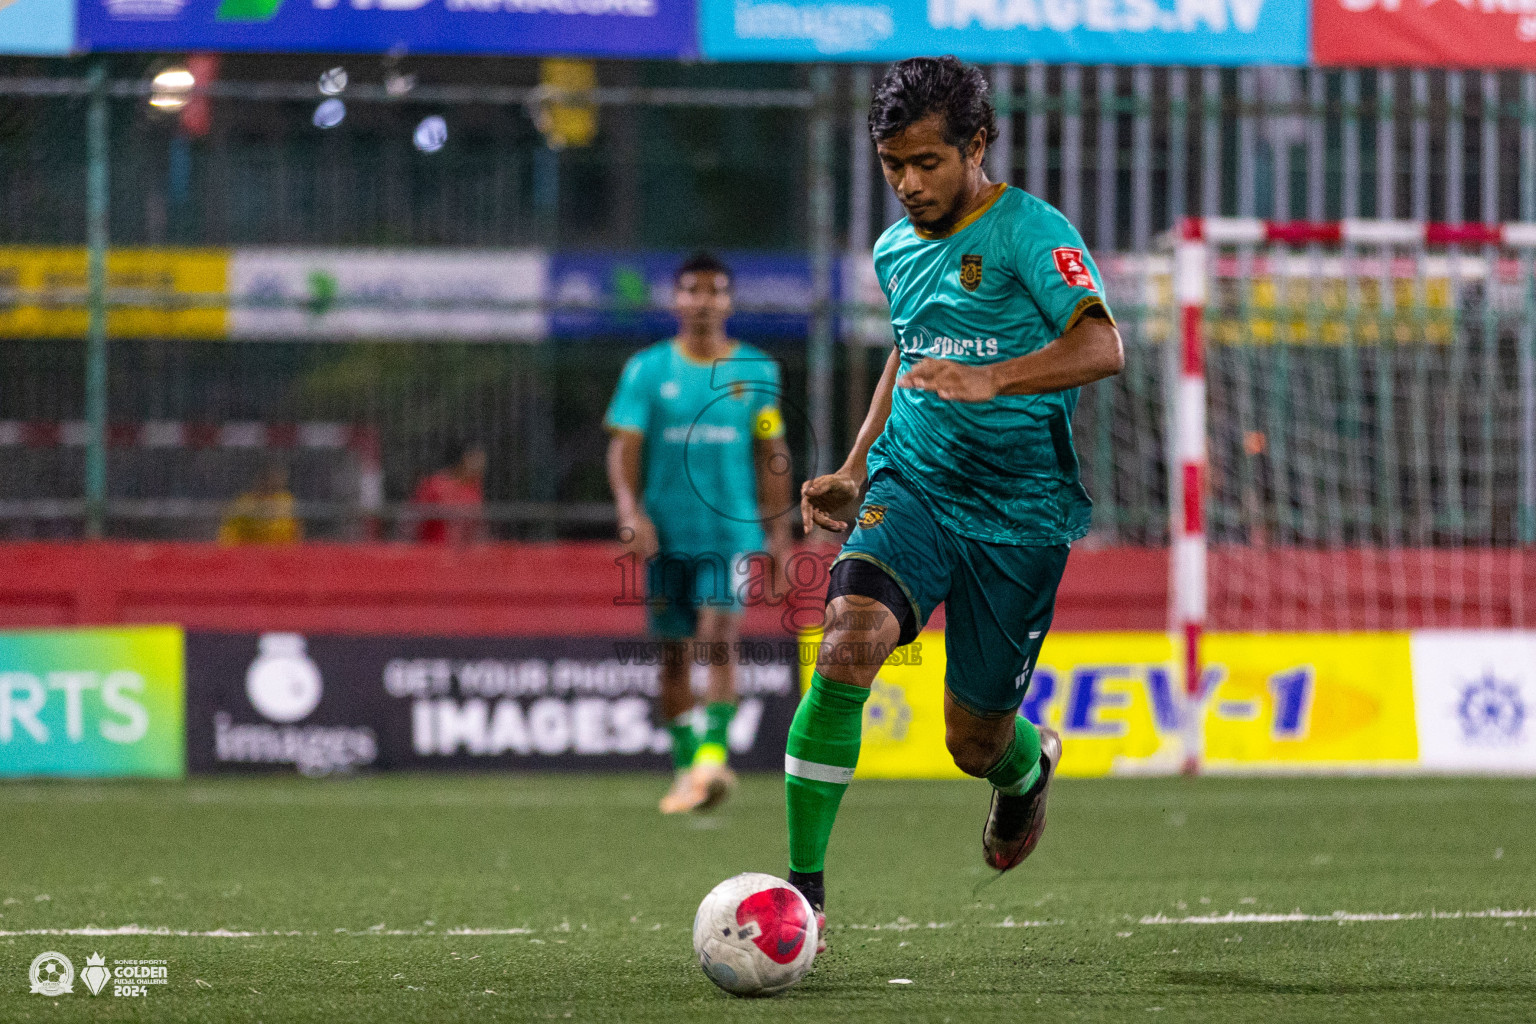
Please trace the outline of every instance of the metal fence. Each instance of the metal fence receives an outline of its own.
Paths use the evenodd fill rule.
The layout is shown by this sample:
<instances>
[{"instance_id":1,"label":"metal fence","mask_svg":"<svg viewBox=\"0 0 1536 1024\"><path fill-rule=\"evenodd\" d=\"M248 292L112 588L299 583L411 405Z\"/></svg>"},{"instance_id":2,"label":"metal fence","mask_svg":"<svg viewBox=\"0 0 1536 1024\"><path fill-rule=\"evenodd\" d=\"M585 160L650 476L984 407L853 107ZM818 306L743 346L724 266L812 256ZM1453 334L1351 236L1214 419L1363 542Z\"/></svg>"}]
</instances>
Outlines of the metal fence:
<instances>
[{"instance_id":1,"label":"metal fence","mask_svg":"<svg viewBox=\"0 0 1536 1024\"><path fill-rule=\"evenodd\" d=\"M696 245L809 253L814 272L808 329L768 341L807 413L790 438L801 471L830 464L850 440L883 356L881 331L834 334L838 315L878 310L833 308L838 253L860 254L899 212L878 171L862 120L874 67L679 68L627 63L601 66L597 91L572 97L538 87L532 62L481 62L473 76L444 61L406 94L361 80L346 91L347 117L331 130L314 126L319 91L290 58L282 81L256 81L259 63L231 60L206 90L212 127L199 136L148 109L145 69L112 64L94 87L75 65L52 67L56 77L0 77L0 244L410 246L673 249ZM1130 543L1166 543L1167 497L1163 459L1166 311L1152 254L1156 237L1182 215L1236 214L1277 218L1404 217L1453 221L1536 219L1536 76L1528 74L1268 68L1026 67L991 68L1003 116L990 170L1060 206L1099 256L1130 352L1125 375L1085 390L1075 428L1102 538ZM79 338L13 336L0 345L0 423L84 423L88 444L38 442L0 447L0 529L8 536L80 535L93 497L109 535L210 537L220 508L253 474L260 453L251 448L138 451L109 432L108 423L345 423L370 430L380 447L385 535L411 488L450 440L475 437L490 448L489 511L499 536L592 536L608 529L600 415L623 360L642 340L629 335L531 343L519 338L391 342L375 339L201 341L151 336L106 339L107 312L137 300L106 291L70 300L94 317ZM362 517L346 452L289 456L311 536L358 536ZM600 128L591 148L553 150L537 127L541 109L558 99L595 104ZM1264 378L1274 352L1248 325L1215 360L1213 374ZM432 112L446 114L451 144L434 154L413 147L411 127ZM1378 379L1369 366L1339 364L1337 354L1308 348L1291 365L1320 360L1308 373ZM1432 360L1467 346L1464 368L1486 365L1474 330L1457 332ZM1343 452L1347 416L1324 428ZM1216 523L1241 520L1239 513L1217 498ZM0 280L0 304L28 301ZM1459 386L1476 390L1490 382L1468 370Z\"/></svg>"},{"instance_id":2,"label":"metal fence","mask_svg":"<svg viewBox=\"0 0 1536 1024\"><path fill-rule=\"evenodd\" d=\"M490 536L503 539L610 536L613 516L603 467L607 440L601 421L624 361L639 348L633 339L591 339L576 343L113 340L107 390L111 424L107 436L104 533L114 537L213 539L228 503L273 462L287 470L307 536L319 539L408 536L408 500L422 476L444 466L447 452L463 441L484 445L488 458L485 489ZM0 428L0 538L79 538L85 531L84 342L0 342ZM805 394L804 339L765 346L780 361L788 394ZM367 431L359 443L303 445L298 431L333 424ZM804 466L808 444L805 418L785 417L797 466ZM382 484L378 502L362 493L373 448ZM255 434L255 424L290 428Z\"/></svg>"},{"instance_id":3,"label":"metal fence","mask_svg":"<svg viewBox=\"0 0 1536 1024\"><path fill-rule=\"evenodd\" d=\"M813 165L824 160L837 185L831 209L837 233L859 250L900 213L878 177L863 124L865 100L878 67L706 66L683 72L671 65L612 62L599 68L598 135L590 147L551 150L538 128L539 110L559 93L537 87L536 61L476 63L472 73L440 60L409 93L395 95L355 71L343 122L326 131L311 122L320 95L313 80L212 82L210 130L195 137L147 106L148 78L115 77L109 85L113 172L110 235L117 244L393 244L669 248L693 245L807 250L813 245ZM1362 217L1491 222L1526 219L1536 172L1536 74L1505 72L1022 65L990 68L1001 116L990 170L1061 207L1096 251L1146 252L1157 234L1185 215L1324 219ZM0 78L0 243L83 242L86 151L84 84L80 78ZM451 144L433 155L411 146L413 126L434 111L447 114ZM810 121L823 108L832 125L827 152L816 155ZM263 62L226 58L225 76L271 74ZM316 74L335 59L309 60Z\"/></svg>"}]
</instances>

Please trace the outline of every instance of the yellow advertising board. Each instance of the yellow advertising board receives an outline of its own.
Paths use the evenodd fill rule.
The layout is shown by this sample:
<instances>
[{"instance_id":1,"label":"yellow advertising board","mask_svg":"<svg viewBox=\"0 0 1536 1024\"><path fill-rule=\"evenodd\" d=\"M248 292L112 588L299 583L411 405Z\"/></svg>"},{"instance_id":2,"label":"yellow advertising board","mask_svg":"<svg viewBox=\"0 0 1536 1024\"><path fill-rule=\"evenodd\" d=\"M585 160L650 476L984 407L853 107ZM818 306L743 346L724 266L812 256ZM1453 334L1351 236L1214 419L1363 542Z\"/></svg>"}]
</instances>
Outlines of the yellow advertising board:
<instances>
[{"instance_id":1,"label":"yellow advertising board","mask_svg":"<svg viewBox=\"0 0 1536 1024\"><path fill-rule=\"evenodd\" d=\"M1411 768L1417 763L1417 745L1408 633L1216 635L1206 637L1203 706L1204 766L1220 771L1264 771L1317 768ZM1063 737L1062 775L1074 776L1177 772L1185 747L1180 726L1183 695L1172 639L1164 633L1059 633L1047 638L1021 711L1032 720L1055 727ZM962 778L945 749L943 717L944 642L942 632L924 632L913 647L902 650L879 672L866 707L858 778Z\"/></svg>"},{"instance_id":2,"label":"yellow advertising board","mask_svg":"<svg viewBox=\"0 0 1536 1024\"><path fill-rule=\"evenodd\" d=\"M1328 634L1211 634L1203 645L1208 691L1205 715L1204 764L1211 769L1347 767L1381 768L1417 766L1418 749L1409 636L1407 632Z\"/></svg>"},{"instance_id":3,"label":"yellow advertising board","mask_svg":"<svg viewBox=\"0 0 1536 1024\"><path fill-rule=\"evenodd\" d=\"M107 285L114 301L106 322L110 337L149 337L191 339L223 339L227 333L227 314L222 304L206 305L228 292L229 252L217 249L129 248L110 250L107 259ZM0 338L80 338L87 333L87 253L83 247L0 247Z\"/></svg>"}]
</instances>

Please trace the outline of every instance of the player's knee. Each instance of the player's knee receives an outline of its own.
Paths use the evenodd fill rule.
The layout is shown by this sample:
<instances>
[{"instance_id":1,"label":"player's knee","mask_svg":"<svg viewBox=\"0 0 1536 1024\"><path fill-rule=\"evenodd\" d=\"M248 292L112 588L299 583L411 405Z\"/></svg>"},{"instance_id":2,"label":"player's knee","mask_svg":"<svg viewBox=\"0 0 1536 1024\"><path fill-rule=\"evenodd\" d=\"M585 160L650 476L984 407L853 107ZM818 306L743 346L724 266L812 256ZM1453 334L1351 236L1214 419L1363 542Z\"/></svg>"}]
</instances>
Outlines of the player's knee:
<instances>
[{"instance_id":1,"label":"player's knee","mask_svg":"<svg viewBox=\"0 0 1536 1024\"><path fill-rule=\"evenodd\" d=\"M993 737L951 727L946 730L946 746L956 766L966 774L977 777L984 777L996 764L1000 756L996 741Z\"/></svg>"},{"instance_id":2,"label":"player's knee","mask_svg":"<svg viewBox=\"0 0 1536 1024\"><path fill-rule=\"evenodd\" d=\"M717 616L707 616L701 615L698 622L693 639L696 645L712 645L722 642L724 638L724 632Z\"/></svg>"},{"instance_id":3,"label":"player's knee","mask_svg":"<svg viewBox=\"0 0 1536 1024\"><path fill-rule=\"evenodd\" d=\"M660 674L661 685L665 688L672 686L688 686L691 654L689 643L681 641L667 641L662 644L660 655L661 659Z\"/></svg>"},{"instance_id":4,"label":"player's knee","mask_svg":"<svg viewBox=\"0 0 1536 1024\"><path fill-rule=\"evenodd\" d=\"M739 617L725 612L709 609L700 612L695 635L695 642L706 644L733 644L739 635Z\"/></svg>"},{"instance_id":5,"label":"player's knee","mask_svg":"<svg viewBox=\"0 0 1536 1024\"><path fill-rule=\"evenodd\" d=\"M824 634L818 653L816 669L824 677L868 687L884 661L886 656L879 651L878 637L865 631L846 629L835 629Z\"/></svg>"}]
</instances>

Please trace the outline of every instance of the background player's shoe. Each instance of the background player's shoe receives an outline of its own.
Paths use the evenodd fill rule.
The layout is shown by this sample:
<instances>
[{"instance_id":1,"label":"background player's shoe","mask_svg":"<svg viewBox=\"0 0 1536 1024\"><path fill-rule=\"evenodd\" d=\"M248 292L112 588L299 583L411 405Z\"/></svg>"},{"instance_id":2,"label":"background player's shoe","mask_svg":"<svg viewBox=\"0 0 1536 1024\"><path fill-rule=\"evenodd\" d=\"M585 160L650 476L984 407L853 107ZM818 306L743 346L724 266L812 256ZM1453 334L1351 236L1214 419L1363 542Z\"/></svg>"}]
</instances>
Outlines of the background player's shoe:
<instances>
[{"instance_id":1,"label":"background player's shoe","mask_svg":"<svg viewBox=\"0 0 1536 1024\"><path fill-rule=\"evenodd\" d=\"M693 780L693 770L679 770L675 775L671 786L666 794L660 799L659 808L662 814L674 814L685 813L694 809L698 805L700 798Z\"/></svg>"},{"instance_id":2,"label":"background player's shoe","mask_svg":"<svg viewBox=\"0 0 1536 1024\"><path fill-rule=\"evenodd\" d=\"M710 764L697 764L688 770L677 774L671 788L660 802L660 810L665 814L675 814L693 811L705 811L717 806L733 792L737 783L736 775L726 765Z\"/></svg>"},{"instance_id":3,"label":"background player's shoe","mask_svg":"<svg viewBox=\"0 0 1536 1024\"><path fill-rule=\"evenodd\" d=\"M706 811L717 806L730 796L737 786L737 777L729 767L723 764L696 764L690 773L694 778L694 786L703 793L693 810Z\"/></svg>"},{"instance_id":4,"label":"background player's shoe","mask_svg":"<svg viewBox=\"0 0 1536 1024\"><path fill-rule=\"evenodd\" d=\"M1002 794L995 790L983 837L984 858L990 866L1000 871L1008 871L1028 857L1038 844L1046 825L1046 809L1049 786L1061 756L1061 739L1055 731L1047 727L1041 727L1041 771L1039 781L1027 792L1017 796Z\"/></svg>"}]
</instances>

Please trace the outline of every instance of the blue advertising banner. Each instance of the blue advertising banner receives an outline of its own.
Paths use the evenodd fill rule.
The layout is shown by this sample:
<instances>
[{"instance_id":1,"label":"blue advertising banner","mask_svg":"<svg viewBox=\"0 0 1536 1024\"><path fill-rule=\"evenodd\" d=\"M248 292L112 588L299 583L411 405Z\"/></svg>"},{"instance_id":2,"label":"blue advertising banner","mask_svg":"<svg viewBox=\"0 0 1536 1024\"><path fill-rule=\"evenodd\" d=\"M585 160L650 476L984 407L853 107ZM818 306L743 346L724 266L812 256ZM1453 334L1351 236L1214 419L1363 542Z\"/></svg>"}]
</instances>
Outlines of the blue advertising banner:
<instances>
[{"instance_id":1,"label":"blue advertising banner","mask_svg":"<svg viewBox=\"0 0 1536 1024\"><path fill-rule=\"evenodd\" d=\"M700 44L706 58L724 60L893 60L918 55L952 54L976 62L1051 62L1187 64L1305 64L1308 58L1308 5L1300 0L866 0L829 2L778 0L702 0Z\"/></svg>"},{"instance_id":2,"label":"blue advertising banner","mask_svg":"<svg viewBox=\"0 0 1536 1024\"><path fill-rule=\"evenodd\" d=\"M75 22L75 0L0 0L0 55L66 55L73 47Z\"/></svg>"},{"instance_id":3,"label":"blue advertising banner","mask_svg":"<svg viewBox=\"0 0 1536 1024\"><path fill-rule=\"evenodd\" d=\"M625 254L591 253L553 253L549 270L550 335L557 338L582 339L602 336L659 339L676 331L676 319L667 311L671 304L675 271L687 254L644 252ZM727 325L733 336L745 339L804 337L809 327L812 289L810 261L802 255L725 254L721 257L732 270L735 313Z\"/></svg>"},{"instance_id":4,"label":"blue advertising banner","mask_svg":"<svg viewBox=\"0 0 1536 1024\"><path fill-rule=\"evenodd\" d=\"M127 51L192 50L275 52L384 52L641 57L686 57L696 54L696 17L693 0L80 0L79 39L82 49Z\"/></svg>"}]
</instances>

